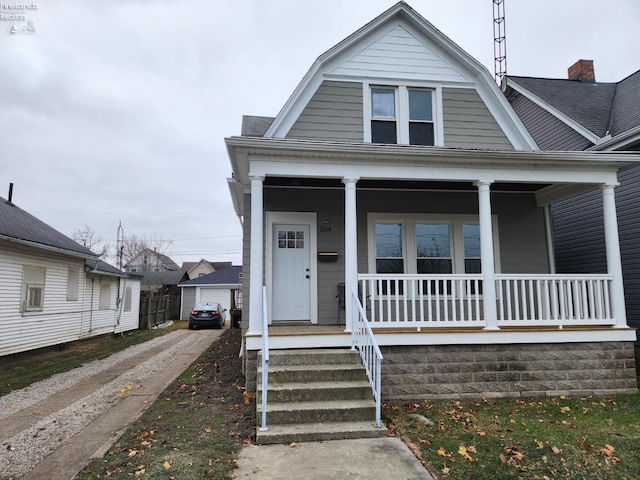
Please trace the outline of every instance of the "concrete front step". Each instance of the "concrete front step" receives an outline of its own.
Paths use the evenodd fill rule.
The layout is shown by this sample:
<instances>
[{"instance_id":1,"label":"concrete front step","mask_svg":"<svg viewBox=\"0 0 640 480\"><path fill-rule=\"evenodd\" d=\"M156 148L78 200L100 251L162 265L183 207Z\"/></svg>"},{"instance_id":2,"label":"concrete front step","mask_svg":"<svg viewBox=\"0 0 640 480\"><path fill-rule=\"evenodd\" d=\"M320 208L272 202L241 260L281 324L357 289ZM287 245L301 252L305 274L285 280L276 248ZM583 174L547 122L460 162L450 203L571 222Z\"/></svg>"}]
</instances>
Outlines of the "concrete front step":
<instances>
[{"instance_id":1,"label":"concrete front step","mask_svg":"<svg viewBox=\"0 0 640 480\"><path fill-rule=\"evenodd\" d=\"M338 399L346 400L363 399L368 399L372 398L372 390L367 380L351 381L316 382L304 383L294 382L269 384L267 398L268 402L289 402L328 401ZM261 385L258 385L257 402L262 403L262 390Z\"/></svg>"},{"instance_id":2,"label":"concrete front step","mask_svg":"<svg viewBox=\"0 0 640 480\"><path fill-rule=\"evenodd\" d=\"M310 382L337 381L355 381L366 380L366 373L361 364L337 364L315 365L274 365L270 364L268 369L269 377L269 383L277 383L300 382L306 383ZM262 368L258 367L258 384L261 380Z\"/></svg>"},{"instance_id":3,"label":"concrete front step","mask_svg":"<svg viewBox=\"0 0 640 480\"><path fill-rule=\"evenodd\" d=\"M371 400L339 400L333 401L285 402L267 403L267 423L276 425L302 423L325 423L359 421L373 421L375 417L375 402ZM261 418L262 404L257 403L257 418Z\"/></svg>"},{"instance_id":4,"label":"concrete front step","mask_svg":"<svg viewBox=\"0 0 640 480\"><path fill-rule=\"evenodd\" d=\"M267 424L268 431L257 431L257 443L264 444L288 444L292 442L305 442L324 441L348 439L369 438L379 438L387 436L387 428L383 425L380 427L376 427L373 421L365 421L357 422L320 423L297 424L285 425L271 425Z\"/></svg>"},{"instance_id":5,"label":"concrete front step","mask_svg":"<svg viewBox=\"0 0 640 480\"><path fill-rule=\"evenodd\" d=\"M300 349L296 350L270 350L270 366L281 365L302 365L325 364L361 364L359 354L356 350L344 349ZM259 351L258 362L259 366L262 361L262 355Z\"/></svg>"}]
</instances>

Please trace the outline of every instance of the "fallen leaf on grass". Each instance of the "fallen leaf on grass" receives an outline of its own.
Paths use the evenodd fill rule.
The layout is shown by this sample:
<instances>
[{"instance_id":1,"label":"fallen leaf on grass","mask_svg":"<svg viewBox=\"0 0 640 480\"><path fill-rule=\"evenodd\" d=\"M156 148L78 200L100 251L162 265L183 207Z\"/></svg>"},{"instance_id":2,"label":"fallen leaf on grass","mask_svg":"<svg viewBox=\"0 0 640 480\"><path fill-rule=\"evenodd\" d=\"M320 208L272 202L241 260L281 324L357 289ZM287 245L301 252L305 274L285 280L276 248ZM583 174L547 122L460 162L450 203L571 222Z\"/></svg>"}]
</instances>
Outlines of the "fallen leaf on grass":
<instances>
[{"instance_id":1,"label":"fallen leaf on grass","mask_svg":"<svg viewBox=\"0 0 640 480\"><path fill-rule=\"evenodd\" d=\"M64 416L64 412L59 412L58 411L57 416L60 417Z\"/></svg>"},{"instance_id":2,"label":"fallen leaf on grass","mask_svg":"<svg viewBox=\"0 0 640 480\"><path fill-rule=\"evenodd\" d=\"M552 453L558 454L562 452L562 450L555 446L552 446L551 449L554 452Z\"/></svg>"},{"instance_id":3,"label":"fallen leaf on grass","mask_svg":"<svg viewBox=\"0 0 640 480\"><path fill-rule=\"evenodd\" d=\"M131 450L128 455L129 457L133 457L134 456L138 453L137 450L133 449L135 450Z\"/></svg>"},{"instance_id":4,"label":"fallen leaf on grass","mask_svg":"<svg viewBox=\"0 0 640 480\"><path fill-rule=\"evenodd\" d=\"M561 408L561 413L567 413L571 411L571 408L567 406Z\"/></svg>"},{"instance_id":5,"label":"fallen leaf on grass","mask_svg":"<svg viewBox=\"0 0 640 480\"><path fill-rule=\"evenodd\" d=\"M171 467L172 463L168 461L165 461L163 465L163 467L165 470L169 470Z\"/></svg>"},{"instance_id":6,"label":"fallen leaf on grass","mask_svg":"<svg viewBox=\"0 0 640 480\"><path fill-rule=\"evenodd\" d=\"M450 473L450 469L446 466L441 470L443 474L448 475Z\"/></svg>"}]
</instances>

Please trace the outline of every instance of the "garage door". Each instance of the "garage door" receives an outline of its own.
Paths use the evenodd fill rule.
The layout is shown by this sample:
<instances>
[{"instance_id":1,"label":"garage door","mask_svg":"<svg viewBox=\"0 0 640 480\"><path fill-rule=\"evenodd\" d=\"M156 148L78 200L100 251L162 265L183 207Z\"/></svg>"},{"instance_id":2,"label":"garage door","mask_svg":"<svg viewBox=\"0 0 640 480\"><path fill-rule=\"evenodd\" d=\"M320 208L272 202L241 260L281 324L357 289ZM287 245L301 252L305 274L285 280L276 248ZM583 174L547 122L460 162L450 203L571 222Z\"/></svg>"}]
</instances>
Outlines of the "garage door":
<instances>
[{"instance_id":1,"label":"garage door","mask_svg":"<svg viewBox=\"0 0 640 480\"><path fill-rule=\"evenodd\" d=\"M221 304L223 308L229 310L230 306L230 291L228 288L224 289L218 288L200 288L200 297L199 302L216 302Z\"/></svg>"}]
</instances>

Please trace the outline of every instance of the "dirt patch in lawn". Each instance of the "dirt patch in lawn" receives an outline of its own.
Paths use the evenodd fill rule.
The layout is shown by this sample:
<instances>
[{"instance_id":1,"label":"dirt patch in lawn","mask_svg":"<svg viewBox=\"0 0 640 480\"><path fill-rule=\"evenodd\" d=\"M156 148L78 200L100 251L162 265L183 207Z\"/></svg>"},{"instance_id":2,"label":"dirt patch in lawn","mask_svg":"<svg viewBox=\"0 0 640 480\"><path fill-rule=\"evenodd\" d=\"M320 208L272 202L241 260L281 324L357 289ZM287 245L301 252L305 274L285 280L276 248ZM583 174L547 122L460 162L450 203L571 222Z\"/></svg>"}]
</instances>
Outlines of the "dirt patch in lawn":
<instances>
[{"instance_id":1,"label":"dirt patch in lawn","mask_svg":"<svg viewBox=\"0 0 640 480\"><path fill-rule=\"evenodd\" d=\"M243 444L253 442L255 438L255 397L245 391L239 355L241 335L239 329L229 329L222 334L205 353L159 396L155 403L125 433L102 458L94 460L76 477L80 479L157 478L199 479L206 478L233 478L236 455Z\"/></svg>"}]
</instances>

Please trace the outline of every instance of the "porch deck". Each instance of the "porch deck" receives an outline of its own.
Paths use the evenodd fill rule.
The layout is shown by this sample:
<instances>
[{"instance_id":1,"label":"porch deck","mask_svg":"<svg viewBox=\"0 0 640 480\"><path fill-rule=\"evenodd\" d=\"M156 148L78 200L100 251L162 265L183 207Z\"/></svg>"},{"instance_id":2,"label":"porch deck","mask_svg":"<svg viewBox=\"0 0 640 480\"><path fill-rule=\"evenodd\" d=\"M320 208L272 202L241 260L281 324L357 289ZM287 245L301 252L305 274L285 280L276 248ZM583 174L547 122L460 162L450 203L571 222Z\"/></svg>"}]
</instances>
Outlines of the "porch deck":
<instances>
[{"instance_id":1,"label":"porch deck","mask_svg":"<svg viewBox=\"0 0 640 480\"><path fill-rule=\"evenodd\" d=\"M395 327L373 328L376 340L381 347L403 345L479 345L502 344L551 343L567 343L597 341L634 341L636 337L636 328L616 328L612 326L559 326L537 325L535 326L515 326L503 327L498 330L486 330L481 327L439 327L435 328ZM345 330L345 325L314 325L304 322L268 326L270 349L306 348L351 348L351 333ZM260 349L261 337L259 333L246 332L245 338L248 349Z\"/></svg>"}]
</instances>

